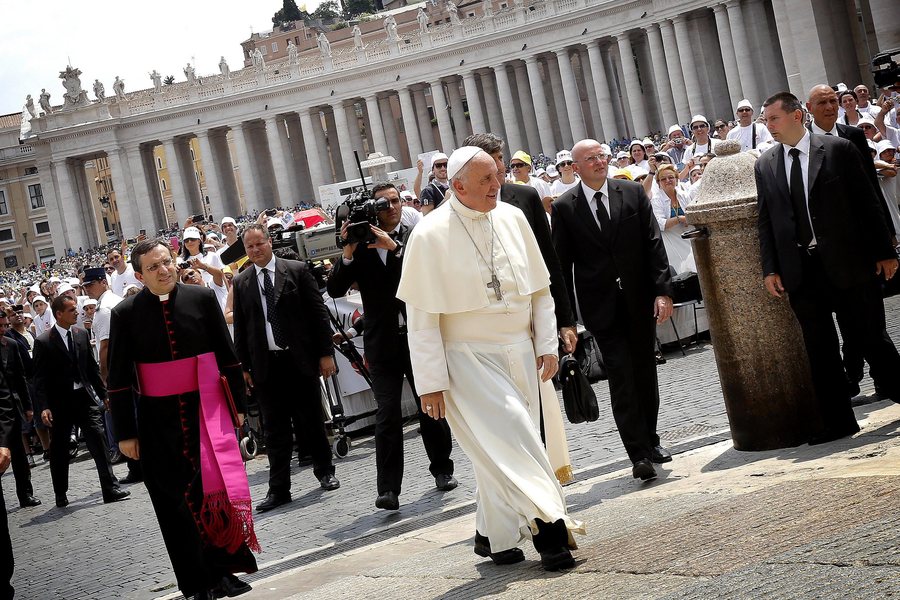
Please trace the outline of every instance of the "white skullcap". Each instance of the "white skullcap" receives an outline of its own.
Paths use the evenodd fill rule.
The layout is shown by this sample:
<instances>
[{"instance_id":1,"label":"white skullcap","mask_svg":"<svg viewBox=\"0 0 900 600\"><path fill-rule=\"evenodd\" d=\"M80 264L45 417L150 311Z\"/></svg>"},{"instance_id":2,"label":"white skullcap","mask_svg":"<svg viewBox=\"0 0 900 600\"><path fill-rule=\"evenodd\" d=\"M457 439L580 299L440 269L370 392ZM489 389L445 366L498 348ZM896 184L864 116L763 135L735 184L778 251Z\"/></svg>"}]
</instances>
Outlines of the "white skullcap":
<instances>
[{"instance_id":1,"label":"white skullcap","mask_svg":"<svg viewBox=\"0 0 900 600\"><path fill-rule=\"evenodd\" d=\"M743 99L736 105L736 110L743 108L749 108L753 111L753 107L751 103L748 99Z\"/></svg>"},{"instance_id":2,"label":"white skullcap","mask_svg":"<svg viewBox=\"0 0 900 600\"><path fill-rule=\"evenodd\" d=\"M879 155L883 152L887 150L896 150L896 146L889 140L886 139L876 143L876 151Z\"/></svg>"},{"instance_id":3,"label":"white skullcap","mask_svg":"<svg viewBox=\"0 0 900 600\"><path fill-rule=\"evenodd\" d=\"M448 159L448 179L452 179L478 154L485 151L476 146L464 146L455 150Z\"/></svg>"},{"instance_id":4,"label":"white skullcap","mask_svg":"<svg viewBox=\"0 0 900 600\"><path fill-rule=\"evenodd\" d=\"M845 91L849 90L848 89L847 85L844 83L839 83L836 85L837 91L838 93Z\"/></svg>"}]
</instances>

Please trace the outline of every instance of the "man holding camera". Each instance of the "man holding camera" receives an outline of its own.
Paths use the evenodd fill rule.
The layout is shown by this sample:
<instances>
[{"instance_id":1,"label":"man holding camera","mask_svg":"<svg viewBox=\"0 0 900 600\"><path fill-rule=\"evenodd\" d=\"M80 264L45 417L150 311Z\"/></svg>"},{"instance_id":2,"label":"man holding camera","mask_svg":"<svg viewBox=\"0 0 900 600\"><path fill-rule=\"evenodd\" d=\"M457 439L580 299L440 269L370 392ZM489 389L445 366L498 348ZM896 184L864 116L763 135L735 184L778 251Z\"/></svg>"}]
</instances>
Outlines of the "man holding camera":
<instances>
[{"instance_id":1,"label":"man holding camera","mask_svg":"<svg viewBox=\"0 0 900 600\"><path fill-rule=\"evenodd\" d=\"M328 292L333 297L344 296L355 281L362 296L365 317L364 340L377 407L375 436L378 497L376 507L388 510L398 510L403 470L403 439L401 399L404 374L415 392L407 335L405 303L396 297L400 279L404 246L411 229L401 224L402 204L399 192L392 183L380 183L373 188L373 199L387 202L389 206L377 212L378 226L368 225L375 241L369 244L349 241L357 238L348 234L349 221L344 221L340 235L345 242L342 259L336 262L328 282ZM446 491L454 489L457 485L450 456L452 444L447 420L426 419L419 409L422 438L430 463L430 471L439 490ZM417 408L421 405L416 394Z\"/></svg>"}]
</instances>

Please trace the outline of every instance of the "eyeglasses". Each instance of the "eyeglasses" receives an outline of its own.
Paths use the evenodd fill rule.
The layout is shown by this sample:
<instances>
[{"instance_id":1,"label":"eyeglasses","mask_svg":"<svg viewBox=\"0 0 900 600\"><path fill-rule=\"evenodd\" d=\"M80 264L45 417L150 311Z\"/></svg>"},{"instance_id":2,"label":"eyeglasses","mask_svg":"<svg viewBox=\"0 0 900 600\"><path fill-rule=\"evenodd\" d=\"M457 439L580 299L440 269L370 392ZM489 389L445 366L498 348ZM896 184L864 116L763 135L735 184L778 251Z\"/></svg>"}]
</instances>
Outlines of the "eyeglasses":
<instances>
[{"instance_id":1,"label":"eyeglasses","mask_svg":"<svg viewBox=\"0 0 900 600\"><path fill-rule=\"evenodd\" d=\"M435 162L434 167L440 169L447 168L448 163L446 162L442 162L440 163L436 163Z\"/></svg>"},{"instance_id":2,"label":"eyeglasses","mask_svg":"<svg viewBox=\"0 0 900 600\"><path fill-rule=\"evenodd\" d=\"M871 125L865 124L859 126L862 129L875 129L875 127Z\"/></svg>"},{"instance_id":3,"label":"eyeglasses","mask_svg":"<svg viewBox=\"0 0 900 600\"><path fill-rule=\"evenodd\" d=\"M148 266L143 269L151 273L156 273L160 267L164 267L167 269L172 267L174 263L174 260L170 258L162 260L158 263L153 264Z\"/></svg>"},{"instance_id":4,"label":"eyeglasses","mask_svg":"<svg viewBox=\"0 0 900 600\"><path fill-rule=\"evenodd\" d=\"M585 157L581 162L590 163L597 162L608 161L610 156L606 154L599 154L597 155L593 155Z\"/></svg>"},{"instance_id":5,"label":"eyeglasses","mask_svg":"<svg viewBox=\"0 0 900 600\"><path fill-rule=\"evenodd\" d=\"M745 108L740 108L735 111L739 113L744 112L752 112L752 109L750 108L744 107Z\"/></svg>"},{"instance_id":6,"label":"eyeglasses","mask_svg":"<svg viewBox=\"0 0 900 600\"><path fill-rule=\"evenodd\" d=\"M716 125L715 126L715 130L717 131L727 126L724 124L718 124Z\"/></svg>"},{"instance_id":7,"label":"eyeglasses","mask_svg":"<svg viewBox=\"0 0 900 600\"><path fill-rule=\"evenodd\" d=\"M564 161L562 162L557 164L557 167L561 167L559 166L566 167L571 166L573 165L573 161Z\"/></svg>"},{"instance_id":8,"label":"eyeglasses","mask_svg":"<svg viewBox=\"0 0 900 600\"><path fill-rule=\"evenodd\" d=\"M526 164L524 163L511 163L510 166L510 168L515 169L526 167Z\"/></svg>"},{"instance_id":9,"label":"eyeglasses","mask_svg":"<svg viewBox=\"0 0 900 600\"><path fill-rule=\"evenodd\" d=\"M703 123L699 124L690 126L692 130L695 131L703 129L707 129L709 127L708 124Z\"/></svg>"}]
</instances>

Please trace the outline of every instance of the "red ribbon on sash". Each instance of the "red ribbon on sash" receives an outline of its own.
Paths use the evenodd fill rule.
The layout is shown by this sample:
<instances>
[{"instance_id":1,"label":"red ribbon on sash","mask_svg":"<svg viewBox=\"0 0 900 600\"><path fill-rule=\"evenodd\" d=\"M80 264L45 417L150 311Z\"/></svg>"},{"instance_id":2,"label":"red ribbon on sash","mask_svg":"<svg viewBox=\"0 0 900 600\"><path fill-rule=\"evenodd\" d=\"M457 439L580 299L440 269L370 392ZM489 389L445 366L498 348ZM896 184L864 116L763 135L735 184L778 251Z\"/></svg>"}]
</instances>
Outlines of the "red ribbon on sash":
<instances>
[{"instance_id":1,"label":"red ribbon on sash","mask_svg":"<svg viewBox=\"0 0 900 600\"><path fill-rule=\"evenodd\" d=\"M199 391L200 399L199 413L200 468L203 493L203 501L200 513L200 523L212 545L234 553L244 542L252 551L259 552L260 548L254 529L252 514L252 504L247 476L235 433L236 419L226 380L220 376L215 354L211 352L197 356L160 363L137 363L142 396L157 397L173 396Z\"/></svg>"}]
</instances>

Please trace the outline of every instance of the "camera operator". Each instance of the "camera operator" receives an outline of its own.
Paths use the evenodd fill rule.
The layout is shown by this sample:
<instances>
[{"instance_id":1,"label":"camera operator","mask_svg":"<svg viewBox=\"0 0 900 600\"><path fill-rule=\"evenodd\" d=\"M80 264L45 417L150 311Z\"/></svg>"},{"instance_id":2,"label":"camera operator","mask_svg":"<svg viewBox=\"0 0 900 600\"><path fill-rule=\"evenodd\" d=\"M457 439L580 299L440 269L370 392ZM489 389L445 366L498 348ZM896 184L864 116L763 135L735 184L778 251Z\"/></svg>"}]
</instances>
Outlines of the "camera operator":
<instances>
[{"instance_id":1,"label":"camera operator","mask_svg":"<svg viewBox=\"0 0 900 600\"><path fill-rule=\"evenodd\" d=\"M377 212L377 226L369 224L376 241L370 244L348 243L343 246L343 258L336 262L327 285L328 294L334 297L344 296L355 281L362 295L365 323L363 335L377 408L375 437L376 445L377 491L376 507L388 510L398 510L403 470L403 440L401 398L404 373L415 393L406 328L406 306L396 295L400 279L404 246L411 229L401 223L402 203L398 190L391 183L378 183L373 189L373 199L389 201L389 208ZM446 420L424 418L416 395L422 438L430 463L430 470L438 490L447 491L458 486L453 474L450 431ZM341 238L347 240L348 220L341 228Z\"/></svg>"}]
</instances>

